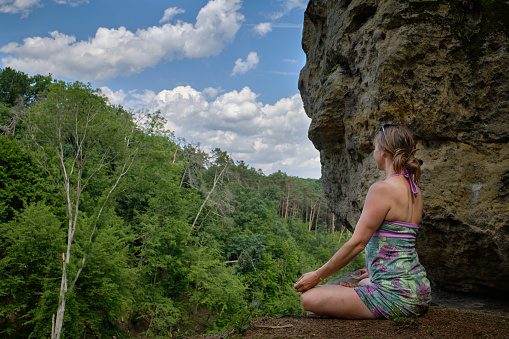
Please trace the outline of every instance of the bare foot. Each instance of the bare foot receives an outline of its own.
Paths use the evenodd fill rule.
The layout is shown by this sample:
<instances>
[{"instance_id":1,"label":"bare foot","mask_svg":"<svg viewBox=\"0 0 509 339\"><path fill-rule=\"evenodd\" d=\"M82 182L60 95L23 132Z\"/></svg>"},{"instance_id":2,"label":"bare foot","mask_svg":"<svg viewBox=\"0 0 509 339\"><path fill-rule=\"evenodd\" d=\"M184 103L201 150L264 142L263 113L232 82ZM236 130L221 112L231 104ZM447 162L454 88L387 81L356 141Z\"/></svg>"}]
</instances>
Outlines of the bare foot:
<instances>
[{"instance_id":1,"label":"bare foot","mask_svg":"<svg viewBox=\"0 0 509 339\"><path fill-rule=\"evenodd\" d=\"M354 287L360 287L361 285L354 283L350 283L345 281L340 283L341 286L353 288Z\"/></svg>"}]
</instances>

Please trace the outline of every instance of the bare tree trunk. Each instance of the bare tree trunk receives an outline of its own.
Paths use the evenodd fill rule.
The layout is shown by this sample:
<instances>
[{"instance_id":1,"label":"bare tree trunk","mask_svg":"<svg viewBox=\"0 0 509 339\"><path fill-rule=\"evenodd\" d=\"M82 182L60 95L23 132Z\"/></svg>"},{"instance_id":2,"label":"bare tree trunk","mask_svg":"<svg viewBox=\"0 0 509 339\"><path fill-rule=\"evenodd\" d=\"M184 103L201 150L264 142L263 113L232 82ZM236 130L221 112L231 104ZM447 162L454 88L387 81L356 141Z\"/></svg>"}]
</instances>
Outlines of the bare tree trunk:
<instances>
[{"instance_id":1,"label":"bare tree trunk","mask_svg":"<svg viewBox=\"0 0 509 339\"><path fill-rule=\"evenodd\" d=\"M344 229L345 229L343 225L341 225L341 230L340 237L338 243L341 243L342 235L343 237Z\"/></svg>"},{"instance_id":2,"label":"bare tree trunk","mask_svg":"<svg viewBox=\"0 0 509 339\"><path fill-rule=\"evenodd\" d=\"M291 186L289 183L287 196L286 200L286 204L285 215L284 219L286 220L288 216L289 199L291 187Z\"/></svg>"},{"instance_id":3,"label":"bare tree trunk","mask_svg":"<svg viewBox=\"0 0 509 339\"><path fill-rule=\"evenodd\" d=\"M129 171L131 167L134 162L138 149L136 149L126 160L123 166L123 168L115 183L110 190L107 195L102 205L98 214L93 228L89 238L89 243L92 243L94 234L97 228L97 224L111 195L118 185L122 177ZM85 263L88 256L88 250L83 256L81 265L76 274L72 282L70 287L70 291L72 291L77 280L83 268Z\"/></svg>"},{"instance_id":4,"label":"bare tree trunk","mask_svg":"<svg viewBox=\"0 0 509 339\"><path fill-rule=\"evenodd\" d=\"M311 231L313 221L316 208L316 204L318 203L318 199L312 207L311 206L310 217L309 222L308 231Z\"/></svg>"},{"instance_id":5,"label":"bare tree trunk","mask_svg":"<svg viewBox=\"0 0 509 339\"><path fill-rule=\"evenodd\" d=\"M202 204L194 220L189 233L186 239L186 241L185 245L187 245L187 241L191 235L193 230L200 215L203 209L207 203L216 186L217 182L221 179L227 167L227 165L226 164L219 175L217 175L217 170L216 172L212 187L203 203Z\"/></svg>"},{"instance_id":6,"label":"bare tree trunk","mask_svg":"<svg viewBox=\"0 0 509 339\"><path fill-rule=\"evenodd\" d=\"M332 223L331 230L331 234L334 234L335 230L335 215L336 214L332 213Z\"/></svg>"},{"instance_id":7,"label":"bare tree trunk","mask_svg":"<svg viewBox=\"0 0 509 339\"><path fill-rule=\"evenodd\" d=\"M318 226L319 216L321 205L319 205L319 206L316 219L315 228L315 234L316 234Z\"/></svg>"},{"instance_id":8,"label":"bare tree trunk","mask_svg":"<svg viewBox=\"0 0 509 339\"><path fill-rule=\"evenodd\" d=\"M184 174L183 174L179 188L180 189L182 188L183 182L187 171L189 167L188 165L185 169Z\"/></svg>"},{"instance_id":9,"label":"bare tree trunk","mask_svg":"<svg viewBox=\"0 0 509 339\"><path fill-rule=\"evenodd\" d=\"M175 163L178 150L179 147L177 143L176 145L176 150L175 150L172 162L173 165Z\"/></svg>"},{"instance_id":10,"label":"bare tree trunk","mask_svg":"<svg viewBox=\"0 0 509 339\"><path fill-rule=\"evenodd\" d=\"M216 204L214 204L213 208L211 208L202 221L198 227L197 226L196 232L198 233L206 219L207 219L209 215L215 211L219 205L219 204L225 195L228 184L223 192L223 193ZM217 213L216 215L218 215Z\"/></svg>"},{"instance_id":11,"label":"bare tree trunk","mask_svg":"<svg viewBox=\"0 0 509 339\"><path fill-rule=\"evenodd\" d=\"M79 205L80 191L79 189L81 185L79 185L76 194L76 199L75 204L71 201L70 180L64 161L63 146L61 142L59 144L59 159L64 181L66 204L68 221L67 244L66 254L62 254L63 264L60 293L59 296L59 302L57 310L56 319L53 327L54 331L51 337L53 339L59 339L60 337L63 325L63 321L65 310L67 288L68 281L66 268L70 261L72 243L76 226L76 219L77 215L73 215L73 204L77 211ZM75 157L70 172L71 176L74 169L74 164L80 159L79 150ZM60 129L58 132L60 138Z\"/></svg>"},{"instance_id":12,"label":"bare tree trunk","mask_svg":"<svg viewBox=\"0 0 509 339\"><path fill-rule=\"evenodd\" d=\"M69 261L65 258L63 253L63 271L59 299L59 304L57 310L56 321L53 313L52 322L52 330L51 339L59 339L62 330L64 313L65 313L66 296L67 290L67 276L66 267Z\"/></svg>"}]
</instances>

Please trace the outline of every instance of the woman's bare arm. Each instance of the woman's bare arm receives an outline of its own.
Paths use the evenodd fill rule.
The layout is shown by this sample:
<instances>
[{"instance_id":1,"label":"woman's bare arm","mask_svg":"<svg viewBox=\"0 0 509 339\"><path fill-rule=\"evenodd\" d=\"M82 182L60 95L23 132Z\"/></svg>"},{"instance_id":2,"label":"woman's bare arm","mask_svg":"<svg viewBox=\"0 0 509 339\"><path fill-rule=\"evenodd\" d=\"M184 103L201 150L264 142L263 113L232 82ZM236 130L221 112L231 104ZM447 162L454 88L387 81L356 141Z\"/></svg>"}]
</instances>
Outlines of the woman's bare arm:
<instances>
[{"instance_id":1,"label":"woman's bare arm","mask_svg":"<svg viewBox=\"0 0 509 339\"><path fill-rule=\"evenodd\" d=\"M382 223L391 207L390 191L390 187L383 182L377 182L370 187L365 202L363 210L351 239L342 246L327 263L315 271L304 274L294 285L294 289L301 292L309 289L315 286L322 280L335 273L345 266L363 250L374 233Z\"/></svg>"}]
</instances>

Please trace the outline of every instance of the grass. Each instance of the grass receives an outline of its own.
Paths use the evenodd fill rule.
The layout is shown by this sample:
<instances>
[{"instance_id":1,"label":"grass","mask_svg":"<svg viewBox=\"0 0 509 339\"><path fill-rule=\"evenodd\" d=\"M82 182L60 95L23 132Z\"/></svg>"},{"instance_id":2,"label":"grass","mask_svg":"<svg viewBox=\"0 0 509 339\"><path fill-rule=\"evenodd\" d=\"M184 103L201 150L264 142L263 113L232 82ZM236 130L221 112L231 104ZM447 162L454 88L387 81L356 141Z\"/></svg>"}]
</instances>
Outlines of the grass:
<instances>
[{"instance_id":1,"label":"grass","mask_svg":"<svg viewBox=\"0 0 509 339\"><path fill-rule=\"evenodd\" d=\"M418 328L419 325L417 316L404 316L401 311L397 310L392 313L392 314L388 319L392 321L398 326L403 329L414 329Z\"/></svg>"}]
</instances>

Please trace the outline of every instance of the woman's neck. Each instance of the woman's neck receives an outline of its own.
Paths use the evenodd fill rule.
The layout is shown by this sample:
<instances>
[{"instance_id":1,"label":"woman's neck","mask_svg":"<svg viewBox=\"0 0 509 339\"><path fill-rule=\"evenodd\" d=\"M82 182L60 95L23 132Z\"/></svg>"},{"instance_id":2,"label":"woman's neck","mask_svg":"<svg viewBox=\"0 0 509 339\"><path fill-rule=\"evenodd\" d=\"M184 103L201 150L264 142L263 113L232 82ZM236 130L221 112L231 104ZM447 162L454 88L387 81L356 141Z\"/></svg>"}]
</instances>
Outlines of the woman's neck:
<instances>
[{"instance_id":1,"label":"woman's neck","mask_svg":"<svg viewBox=\"0 0 509 339\"><path fill-rule=\"evenodd\" d=\"M385 161L385 166L384 170L386 174L386 178L387 178L397 173L394 168L392 161L392 158L388 159L387 157Z\"/></svg>"}]
</instances>

